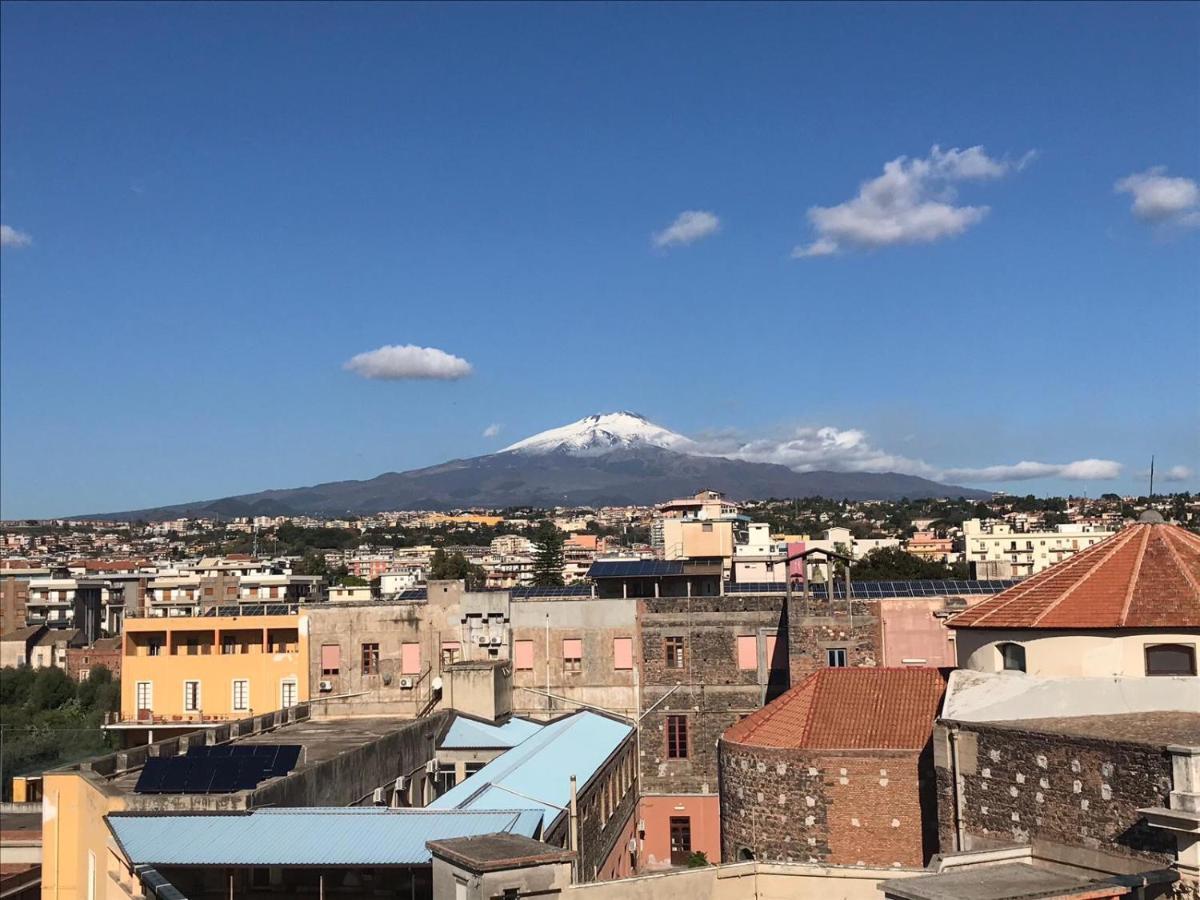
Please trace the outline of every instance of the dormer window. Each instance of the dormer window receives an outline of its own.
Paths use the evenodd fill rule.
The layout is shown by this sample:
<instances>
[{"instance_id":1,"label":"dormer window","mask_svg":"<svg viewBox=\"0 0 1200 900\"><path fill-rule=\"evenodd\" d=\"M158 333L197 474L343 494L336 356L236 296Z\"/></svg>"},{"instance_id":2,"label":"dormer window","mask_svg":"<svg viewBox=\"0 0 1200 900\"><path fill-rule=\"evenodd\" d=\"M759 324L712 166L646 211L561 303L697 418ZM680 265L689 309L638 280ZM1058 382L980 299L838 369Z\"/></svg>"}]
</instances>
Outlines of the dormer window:
<instances>
[{"instance_id":1,"label":"dormer window","mask_svg":"<svg viewBox=\"0 0 1200 900\"><path fill-rule=\"evenodd\" d=\"M1000 653L1004 671L1013 671L1026 672L1026 651L1022 645L1014 643L1001 643L997 648Z\"/></svg>"},{"instance_id":2,"label":"dormer window","mask_svg":"<svg viewBox=\"0 0 1200 900\"><path fill-rule=\"evenodd\" d=\"M1147 676L1195 676L1197 672L1197 664L1195 646L1183 644L1159 644L1155 645L1147 645L1145 649L1145 670Z\"/></svg>"}]
</instances>

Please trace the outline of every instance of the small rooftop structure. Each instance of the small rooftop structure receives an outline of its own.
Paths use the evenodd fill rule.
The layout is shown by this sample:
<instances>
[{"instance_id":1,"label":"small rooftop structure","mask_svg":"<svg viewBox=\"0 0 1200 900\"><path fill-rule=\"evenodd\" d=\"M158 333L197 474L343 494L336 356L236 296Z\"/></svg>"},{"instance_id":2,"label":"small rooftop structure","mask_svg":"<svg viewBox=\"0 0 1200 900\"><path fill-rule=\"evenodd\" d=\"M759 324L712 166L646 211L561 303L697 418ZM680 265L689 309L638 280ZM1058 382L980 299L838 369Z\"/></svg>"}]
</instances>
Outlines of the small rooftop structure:
<instances>
[{"instance_id":1,"label":"small rooftop structure","mask_svg":"<svg viewBox=\"0 0 1200 900\"><path fill-rule=\"evenodd\" d=\"M947 620L951 628L1034 629L1200 628L1200 536L1177 526L1142 522L1129 527Z\"/></svg>"},{"instance_id":2,"label":"small rooftop structure","mask_svg":"<svg viewBox=\"0 0 1200 900\"><path fill-rule=\"evenodd\" d=\"M830 668L819 670L763 708L730 727L722 737L728 742L760 746L814 749L921 749L928 742L945 688L945 677L940 670L931 668Z\"/></svg>"},{"instance_id":3,"label":"small rooftop structure","mask_svg":"<svg viewBox=\"0 0 1200 900\"><path fill-rule=\"evenodd\" d=\"M472 809L476 810L526 808L537 809L545 814L547 830L565 810L570 800L570 777L575 775L580 790L632 733L633 725L625 721L586 709L553 721L512 749L503 754L429 804L430 809Z\"/></svg>"},{"instance_id":4,"label":"small rooftop structure","mask_svg":"<svg viewBox=\"0 0 1200 900\"><path fill-rule=\"evenodd\" d=\"M513 832L498 833L430 841L428 846L433 855L478 874L529 866L572 861L575 856L573 852L543 843Z\"/></svg>"},{"instance_id":5,"label":"small rooftop structure","mask_svg":"<svg viewBox=\"0 0 1200 900\"><path fill-rule=\"evenodd\" d=\"M407 866L428 864L432 857L426 843L434 840L484 834L513 833L530 839L540 833L541 813L526 809L475 811L348 807L272 809L241 813L153 815L116 812L107 817L108 825L126 857L136 866L205 866L228 865L265 866L354 865Z\"/></svg>"}]
</instances>

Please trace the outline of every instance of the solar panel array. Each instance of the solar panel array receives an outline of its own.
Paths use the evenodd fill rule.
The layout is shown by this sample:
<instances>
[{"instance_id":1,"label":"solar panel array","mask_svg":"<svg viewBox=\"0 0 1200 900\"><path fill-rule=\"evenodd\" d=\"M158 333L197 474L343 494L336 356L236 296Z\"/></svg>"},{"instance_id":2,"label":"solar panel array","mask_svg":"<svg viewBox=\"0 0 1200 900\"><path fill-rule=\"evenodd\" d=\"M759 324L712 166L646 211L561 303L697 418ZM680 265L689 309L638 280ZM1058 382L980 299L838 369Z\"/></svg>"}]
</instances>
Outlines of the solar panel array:
<instances>
[{"instance_id":1,"label":"solar panel array","mask_svg":"<svg viewBox=\"0 0 1200 900\"><path fill-rule=\"evenodd\" d=\"M875 581L851 581L852 597L865 599L878 598L937 596L958 595L992 595L1015 585L1018 580L947 580ZM726 583L726 594L781 593L787 590L786 583ZM811 594L817 597L827 597L827 584L810 582L808 587ZM834 586L834 598L845 598L845 581L835 581ZM801 592L801 584L793 583L793 592Z\"/></svg>"},{"instance_id":2,"label":"solar panel array","mask_svg":"<svg viewBox=\"0 0 1200 900\"><path fill-rule=\"evenodd\" d=\"M593 588L587 584L573 584L565 586L541 586L515 587L511 589L511 595L514 599L569 597L584 597L591 596Z\"/></svg>"},{"instance_id":3,"label":"solar panel array","mask_svg":"<svg viewBox=\"0 0 1200 900\"><path fill-rule=\"evenodd\" d=\"M594 562L587 573L591 577L653 577L679 575L683 574L683 563L679 561L645 560L612 560Z\"/></svg>"},{"instance_id":4,"label":"solar panel array","mask_svg":"<svg viewBox=\"0 0 1200 900\"><path fill-rule=\"evenodd\" d=\"M300 745L255 744L190 747L186 756L147 758L134 789L136 793L202 794L225 793L256 788L264 779L285 775L293 769L298 762L301 750Z\"/></svg>"},{"instance_id":5,"label":"solar panel array","mask_svg":"<svg viewBox=\"0 0 1200 900\"><path fill-rule=\"evenodd\" d=\"M206 616L220 616L227 617L232 616L285 615L297 612L297 604L227 604L208 608L201 615Z\"/></svg>"}]
</instances>

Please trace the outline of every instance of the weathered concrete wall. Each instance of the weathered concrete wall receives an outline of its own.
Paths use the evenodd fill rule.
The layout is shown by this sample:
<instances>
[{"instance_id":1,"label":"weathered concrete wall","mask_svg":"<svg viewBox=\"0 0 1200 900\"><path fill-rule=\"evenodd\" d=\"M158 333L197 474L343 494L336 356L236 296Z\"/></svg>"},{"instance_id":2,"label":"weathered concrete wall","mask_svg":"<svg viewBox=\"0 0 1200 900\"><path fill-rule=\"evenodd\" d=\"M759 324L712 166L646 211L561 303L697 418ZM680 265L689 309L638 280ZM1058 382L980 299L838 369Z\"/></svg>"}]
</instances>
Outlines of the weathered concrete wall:
<instances>
[{"instance_id":1,"label":"weathered concrete wall","mask_svg":"<svg viewBox=\"0 0 1200 900\"><path fill-rule=\"evenodd\" d=\"M958 728L962 823L967 850L1038 840L1164 863L1174 858L1174 838L1167 832L1147 826L1137 809L1166 806L1171 786L1171 759L1166 750L1148 745L1027 731L1016 727L975 723L944 723L935 728L939 826L943 848L955 847L955 790L947 732L951 724Z\"/></svg>"},{"instance_id":2,"label":"weathered concrete wall","mask_svg":"<svg viewBox=\"0 0 1200 900\"><path fill-rule=\"evenodd\" d=\"M630 639L634 645L634 661L636 665L637 605L635 600L587 598L515 599L511 605L513 641L528 641L532 652L532 669L514 670L514 715L540 718L558 715L577 707L568 702L552 700L524 688L545 691L632 718L637 714L636 682L633 668L616 669L614 655L614 639ZM578 639L584 644L581 665L578 670L567 670L563 663L563 640Z\"/></svg>"},{"instance_id":3,"label":"weathered concrete wall","mask_svg":"<svg viewBox=\"0 0 1200 900\"><path fill-rule=\"evenodd\" d=\"M299 770L250 794L248 805L254 808L271 807L343 806L368 797L376 787L386 787L401 775L410 775L435 755L436 742L449 726L449 714L437 713L425 718L401 725L396 730L375 741L349 749L332 758Z\"/></svg>"}]
</instances>

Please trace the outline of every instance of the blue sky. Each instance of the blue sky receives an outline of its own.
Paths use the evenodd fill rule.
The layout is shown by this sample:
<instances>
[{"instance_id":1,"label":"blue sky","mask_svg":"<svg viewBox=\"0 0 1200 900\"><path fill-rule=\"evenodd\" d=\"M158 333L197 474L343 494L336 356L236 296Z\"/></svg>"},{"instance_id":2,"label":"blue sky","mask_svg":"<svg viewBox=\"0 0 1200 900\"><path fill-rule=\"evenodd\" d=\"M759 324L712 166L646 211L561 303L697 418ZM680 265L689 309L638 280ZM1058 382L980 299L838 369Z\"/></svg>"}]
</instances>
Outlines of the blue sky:
<instances>
[{"instance_id":1,"label":"blue sky","mask_svg":"<svg viewBox=\"0 0 1200 900\"><path fill-rule=\"evenodd\" d=\"M893 467L1021 493L1135 491L1152 452L1177 489L1200 487L1200 251L1196 181L1200 176L1200 7L1194 4L814 5L8 4L0 12L0 219L3 223L0 512L9 518L123 509L376 474L492 451L522 436L596 412L631 408L672 429L759 457L810 467ZM442 350L471 368L462 378L368 378L344 367L358 353L403 345ZM359 371L428 374L429 356L407 351ZM443 359L432 373L462 376L464 365Z\"/></svg>"}]
</instances>

